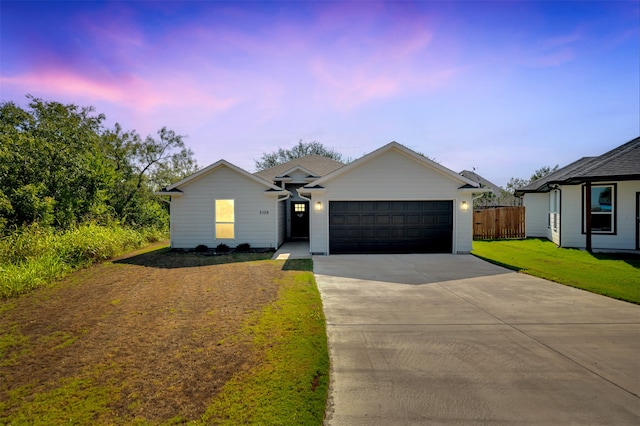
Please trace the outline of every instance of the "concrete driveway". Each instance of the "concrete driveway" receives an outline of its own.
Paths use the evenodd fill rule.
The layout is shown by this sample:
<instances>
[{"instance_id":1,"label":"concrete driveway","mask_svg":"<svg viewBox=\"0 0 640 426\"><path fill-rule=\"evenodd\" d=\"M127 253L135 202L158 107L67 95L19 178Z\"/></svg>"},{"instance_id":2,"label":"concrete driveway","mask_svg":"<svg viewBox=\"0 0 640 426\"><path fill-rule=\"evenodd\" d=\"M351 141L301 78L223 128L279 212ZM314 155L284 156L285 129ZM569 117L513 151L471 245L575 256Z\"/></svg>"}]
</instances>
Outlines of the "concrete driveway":
<instances>
[{"instance_id":1,"label":"concrete driveway","mask_svg":"<svg viewBox=\"0 0 640 426\"><path fill-rule=\"evenodd\" d=\"M345 256L314 256L314 270L324 305L332 366L329 399L325 423L331 425L434 425L443 424L640 425L640 306L611 299L504 269L468 255L343 255Z\"/></svg>"}]
</instances>

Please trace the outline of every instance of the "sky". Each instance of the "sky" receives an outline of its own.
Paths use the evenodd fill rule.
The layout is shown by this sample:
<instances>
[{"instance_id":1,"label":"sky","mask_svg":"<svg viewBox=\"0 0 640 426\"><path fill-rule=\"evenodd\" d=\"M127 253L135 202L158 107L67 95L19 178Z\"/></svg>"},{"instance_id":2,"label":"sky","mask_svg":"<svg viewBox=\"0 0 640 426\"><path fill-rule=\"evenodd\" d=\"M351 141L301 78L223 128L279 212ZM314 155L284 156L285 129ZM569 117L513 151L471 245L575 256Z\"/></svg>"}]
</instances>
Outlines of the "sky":
<instances>
[{"instance_id":1,"label":"sky","mask_svg":"<svg viewBox=\"0 0 640 426\"><path fill-rule=\"evenodd\" d=\"M263 153L315 140L353 160L394 140L424 154L455 171L473 170L501 187L512 177L528 177L541 166L566 165L584 156L599 155L640 135L640 1L389 1L155 1L0 1L0 101L26 106L28 94L47 100L92 107L107 116L106 127L120 123L124 129L151 136L164 126L183 136L201 168L222 158L250 172Z\"/></svg>"}]
</instances>

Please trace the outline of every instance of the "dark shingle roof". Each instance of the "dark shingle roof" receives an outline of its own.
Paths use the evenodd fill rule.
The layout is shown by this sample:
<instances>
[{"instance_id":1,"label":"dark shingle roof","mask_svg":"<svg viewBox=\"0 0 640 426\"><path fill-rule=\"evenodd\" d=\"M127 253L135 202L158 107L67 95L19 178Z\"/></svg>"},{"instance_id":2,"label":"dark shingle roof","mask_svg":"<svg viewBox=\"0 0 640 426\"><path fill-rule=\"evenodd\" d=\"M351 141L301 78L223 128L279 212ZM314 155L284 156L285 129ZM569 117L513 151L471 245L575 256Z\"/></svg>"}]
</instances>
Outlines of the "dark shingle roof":
<instances>
[{"instance_id":1,"label":"dark shingle roof","mask_svg":"<svg viewBox=\"0 0 640 426\"><path fill-rule=\"evenodd\" d=\"M518 189L517 193L534 192L547 192L550 184L577 184L589 181L626 180L633 180L640 179L640 136L598 157L584 157L558 170L523 187Z\"/></svg>"},{"instance_id":2,"label":"dark shingle roof","mask_svg":"<svg viewBox=\"0 0 640 426\"><path fill-rule=\"evenodd\" d=\"M254 175L263 179L269 182L274 182L275 177L280 175L298 166L302 167L316 176L321 177L344 166L344 164L326 157L318 155L307 155L273 167L254 173Z\"/></svg>"},{"instance_id":3,"label":"dark shingle roof","mask_svg":"<svg viewBox=\"0 0 640 426\"><path fill-rule=\"evenodd\" d=\"M463 170L459 174L468 179L480 184L480 186L491 189L495 195L500 195L500 187L497 185L486 179L473 171Z\"/></svg>"}]
</instances>

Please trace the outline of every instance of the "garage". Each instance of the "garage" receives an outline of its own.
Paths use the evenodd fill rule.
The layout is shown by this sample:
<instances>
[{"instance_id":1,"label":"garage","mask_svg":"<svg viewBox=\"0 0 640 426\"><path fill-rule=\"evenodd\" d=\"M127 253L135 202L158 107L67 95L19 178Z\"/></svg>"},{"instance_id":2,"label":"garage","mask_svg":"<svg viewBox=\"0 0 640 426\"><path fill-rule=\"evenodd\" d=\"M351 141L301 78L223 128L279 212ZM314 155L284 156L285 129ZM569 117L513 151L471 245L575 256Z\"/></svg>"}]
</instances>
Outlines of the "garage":
<instances>
[{"instance_id":1,"label":"garage","mask_svg":"<svg viewBox=\"0 0 640 426\"><path fill-rule=\"evenodd\" d=\"M453 237L453 204L452 200L406 201L329 201L329 248L331 254L366 253L451 253Z\"/></svg>"}]
</instances>

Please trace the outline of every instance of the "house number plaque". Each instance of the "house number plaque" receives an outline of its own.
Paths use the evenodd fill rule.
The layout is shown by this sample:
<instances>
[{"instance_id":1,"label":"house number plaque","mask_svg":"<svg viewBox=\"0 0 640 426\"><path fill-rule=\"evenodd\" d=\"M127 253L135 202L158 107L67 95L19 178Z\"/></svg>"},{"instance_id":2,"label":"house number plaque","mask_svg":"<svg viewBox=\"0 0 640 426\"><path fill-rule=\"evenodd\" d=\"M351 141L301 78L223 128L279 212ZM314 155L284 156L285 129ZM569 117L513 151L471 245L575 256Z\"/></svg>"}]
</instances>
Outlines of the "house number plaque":
<instances>
[{"instance_id":1,"label":"house number plaque","mask_svg":"<svg viewBox=\"0 0 640 426\"><path fill-rule=\"evenodd\" d=\"M269 213L269 211L267 210L260 210L259 213L261 215L268 215Z\"/></svg>"}]
</instances>

